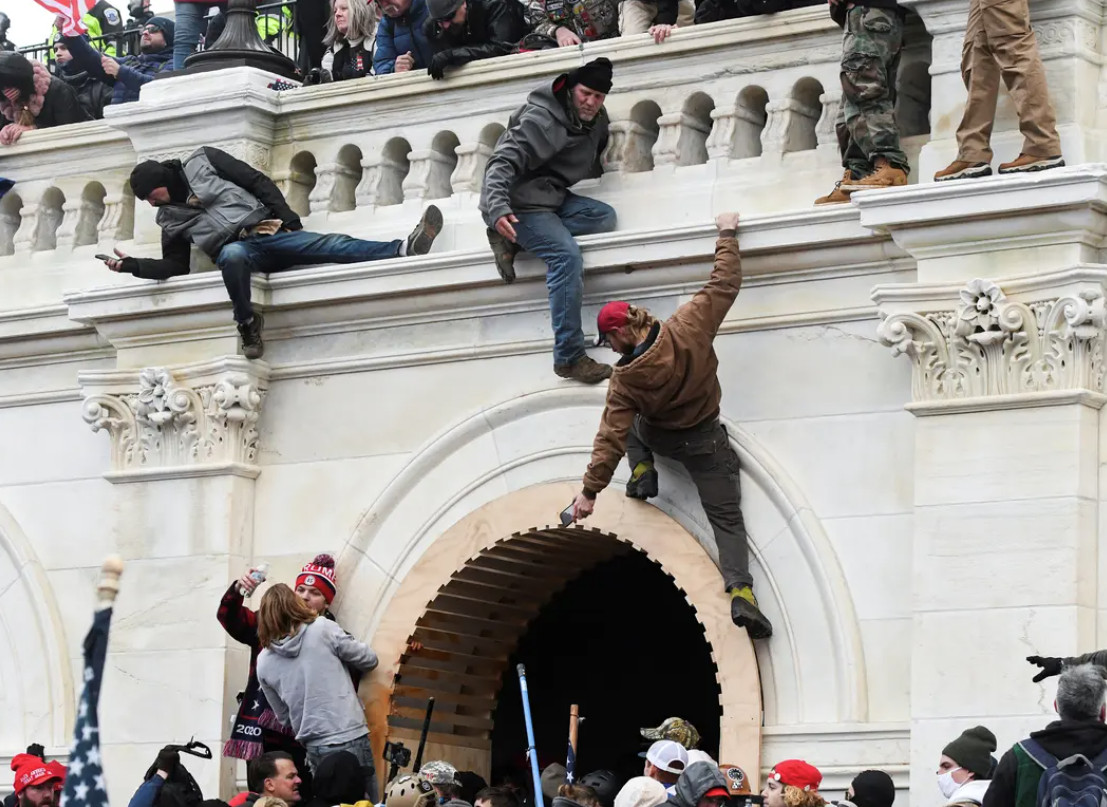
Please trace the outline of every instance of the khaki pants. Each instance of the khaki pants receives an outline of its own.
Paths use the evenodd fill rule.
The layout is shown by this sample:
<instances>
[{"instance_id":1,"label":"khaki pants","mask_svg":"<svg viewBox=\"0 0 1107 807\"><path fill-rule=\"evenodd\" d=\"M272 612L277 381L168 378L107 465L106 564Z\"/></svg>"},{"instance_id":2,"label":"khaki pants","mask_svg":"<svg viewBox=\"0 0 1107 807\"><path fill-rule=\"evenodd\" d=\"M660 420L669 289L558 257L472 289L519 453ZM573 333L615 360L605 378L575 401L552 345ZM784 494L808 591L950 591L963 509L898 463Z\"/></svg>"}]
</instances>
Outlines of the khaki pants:
<instances>
[{"instance_id":1,"label":"khaki pants","mask_svg":"<svg viewBox=\"0 0 1107 807\"><path fill-rule=\"evenodd\" d=\"M958 129L959 160L970 162L991 162L993 155L990 144L1001 77L1015 104L1024 141L1021 152L1040 158L1061 155L1060 141L1056 129L1056 121L1035 36L1030 24L1028 0L970 0L970 8L962 55L962 72L968 95L964 116Z\"/></svg>"},{"instance_id":2,"label":"khaki pants","mask_svg":"<svg viewBox=\"0 0 1107 807\"><path fill-rule=\"evenodd\" d=\"M621 0L620 5L620 35L628 35L644 33L648 32L657 14L657 4L646 0ZM694 17L695 7L693 0L679 0L676 26L681 27L692 26Z\"/></svg>"}]
</instances>

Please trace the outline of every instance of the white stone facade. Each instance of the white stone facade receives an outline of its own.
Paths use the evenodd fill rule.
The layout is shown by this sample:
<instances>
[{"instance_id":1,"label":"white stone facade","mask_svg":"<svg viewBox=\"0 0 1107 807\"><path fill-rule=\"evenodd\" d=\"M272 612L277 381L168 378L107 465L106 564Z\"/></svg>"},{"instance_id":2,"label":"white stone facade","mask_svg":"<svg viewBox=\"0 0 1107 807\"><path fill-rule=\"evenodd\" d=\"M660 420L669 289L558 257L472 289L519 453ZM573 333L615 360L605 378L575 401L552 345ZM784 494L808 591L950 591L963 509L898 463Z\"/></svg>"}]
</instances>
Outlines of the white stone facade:
<instances>
[{"instance_id":1,"label":"white stone facade","mask_svg":"<svg viewBox=\"0 0 1107 807\"><path fill-rule=\"evenodd\" d=\"M0 203L0 766L32 740L64 755L72 728L81 649L101 559L114 552L126 558L101 706L105 763L113 801L122 804L161 744L192 737L220 746L248 658L214 621L219 595L249 561L269 561L272 580L287 580L317 550L338 556L342 624L382 650L383 668L361 687L377 735L410 619L467 559L514 533L551 524L585 466L605 393L555 378L542 266L524 256L514 286L497 280L476 207L483 166L508 116L534 84L601 54L616 64L606 176L578 188L616 206L620 229L584 239L587 324L603 301L624 297L667 316L706 280L713 251L713 214L739 209L746 284L718 339L724 419L740 454L756 585L777 635L754 649L726 620L724 593L699 582L714 543L692 487L668 466L657 508L621 499L625 464L591 524L651 555L683 586L713 642L723 696L724 753L752 770L798 755L821 767L832 796L861 768L887 769L913 805L938 803L932 772L943 744L981 721L1006 745L1048 720L1051 686L1033 684L1024 655L1082 653L1107 644L1107 579L1102 481L1107 195L1102 3L1046 0L1032 5L1070 167L1035 176L857 194L850 206L811 208L841 174L833 135L841 35L819 7L680 31L661 47L645 36L473 64L444 83L414 74L275 93L266 75L248 69L158 81L100 122L34 133L0 154L0 174L19 183ZM445 211L446 228L429 257L307 269L254 279L254 300L266 314L267 357L253 364L241 359L221 277L198 255L192 275L161 284L110 274L92 256L116 246L142 256L159 250L151 209L135 205L125 180L136 159L183 156L202 144L221 146L273 176L310 228L383 239L405 234L430 199ZM964 93L958 69L967 2L920 1L901 68L899 113L916 183L951 159ZM1018 130L1003 98L993 144L1002 161L1018 152ZM231 793L238 770L214 763L191 766L205 788Z\"/></svg>"}]
</instances>

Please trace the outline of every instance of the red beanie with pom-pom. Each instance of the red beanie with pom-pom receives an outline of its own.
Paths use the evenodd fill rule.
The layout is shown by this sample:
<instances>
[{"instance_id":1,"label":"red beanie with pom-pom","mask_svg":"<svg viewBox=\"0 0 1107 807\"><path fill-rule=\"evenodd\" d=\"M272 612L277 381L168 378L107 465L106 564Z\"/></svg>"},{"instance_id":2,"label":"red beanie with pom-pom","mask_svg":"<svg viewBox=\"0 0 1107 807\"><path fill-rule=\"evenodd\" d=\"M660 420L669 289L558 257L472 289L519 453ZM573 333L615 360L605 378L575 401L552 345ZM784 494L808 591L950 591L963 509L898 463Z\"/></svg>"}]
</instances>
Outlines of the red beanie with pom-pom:
<instances>
[{"instance_id":1,"label":"red beanie with pom-pom","mask_svg":"<svg viewBox=\"0 0 1107 807\"><path fill-rule=\"evenodd\" d=\"M337 592L335 570L335 561L333 557L327 554L319 554L309 563L304 565L296 580L296 587L303 585L317 588L323 595L328 605L332 603Z\"/></svg>"}]
</instances>

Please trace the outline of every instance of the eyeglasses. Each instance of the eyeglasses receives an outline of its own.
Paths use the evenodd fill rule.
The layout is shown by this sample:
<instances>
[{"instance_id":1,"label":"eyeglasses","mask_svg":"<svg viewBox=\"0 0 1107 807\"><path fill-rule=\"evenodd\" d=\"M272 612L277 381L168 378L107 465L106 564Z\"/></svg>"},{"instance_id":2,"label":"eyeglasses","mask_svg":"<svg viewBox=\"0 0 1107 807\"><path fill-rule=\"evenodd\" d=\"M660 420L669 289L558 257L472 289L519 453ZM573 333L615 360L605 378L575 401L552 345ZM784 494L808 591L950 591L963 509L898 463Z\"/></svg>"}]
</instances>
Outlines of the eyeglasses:
<instances>
[{"instance_id":1,"label":"eyeglasses","mask_svg":"<svg viewBox=\"0 0 1107 807\"><path fill-rule=\"evenodd\" d=\"M147 25L142 29L143 33L155 34L163 31L158 26L151 25Z\"/></svg>"}]
</instances>

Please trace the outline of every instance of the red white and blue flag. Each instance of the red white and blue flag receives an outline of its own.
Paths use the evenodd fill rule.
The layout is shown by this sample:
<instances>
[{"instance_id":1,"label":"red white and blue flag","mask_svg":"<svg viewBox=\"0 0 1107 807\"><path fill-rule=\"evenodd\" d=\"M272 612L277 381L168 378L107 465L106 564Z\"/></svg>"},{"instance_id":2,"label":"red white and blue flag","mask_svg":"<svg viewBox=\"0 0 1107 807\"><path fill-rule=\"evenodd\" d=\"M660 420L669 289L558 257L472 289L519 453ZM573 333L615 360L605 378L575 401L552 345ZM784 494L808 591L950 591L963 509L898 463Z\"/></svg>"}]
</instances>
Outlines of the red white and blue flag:
<instances>
[{"instance_id":1,"label":"red white and blue flag","mask_svg":"<svg viewBox=\"0 0 1107 807\"><path fill-rule=\"evenodd\" d=\"M74 36L86 33L88 29L81 23L81 19L96 4L97 0L33 0L38 4L53 14L62 16L67 21L62 27L62 32L68 36Z\"/></svg>"},{"instance_id":2,"label":"red white and blue flag","mask_svg":"<svg viewBox=\"0 0 1107 807\"><path fill-rule=\"evenodd\" d=\"M93 623L84 641L84 688L79 705L73 743L70 749L68 765L61 802L62 807L109 807L101 759L98 720L98 701L107 648L112 609L104 608L96 612Z\"/></svg>"}]
</instances>

